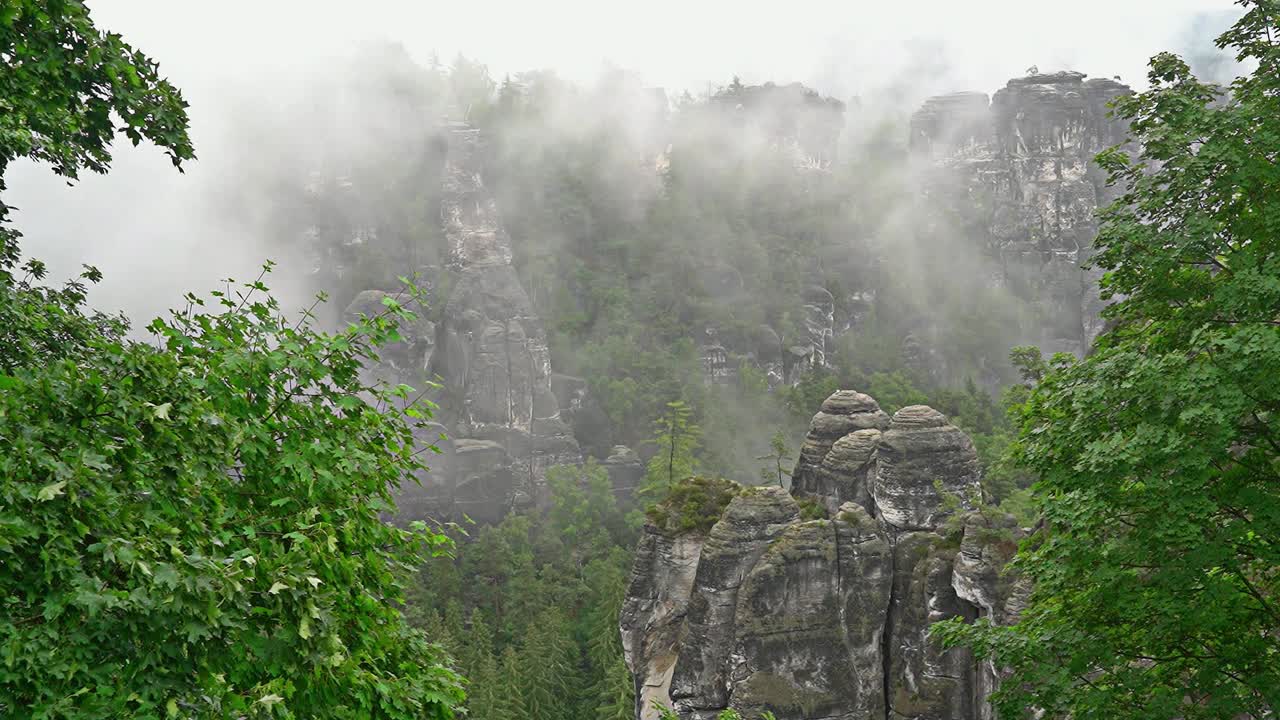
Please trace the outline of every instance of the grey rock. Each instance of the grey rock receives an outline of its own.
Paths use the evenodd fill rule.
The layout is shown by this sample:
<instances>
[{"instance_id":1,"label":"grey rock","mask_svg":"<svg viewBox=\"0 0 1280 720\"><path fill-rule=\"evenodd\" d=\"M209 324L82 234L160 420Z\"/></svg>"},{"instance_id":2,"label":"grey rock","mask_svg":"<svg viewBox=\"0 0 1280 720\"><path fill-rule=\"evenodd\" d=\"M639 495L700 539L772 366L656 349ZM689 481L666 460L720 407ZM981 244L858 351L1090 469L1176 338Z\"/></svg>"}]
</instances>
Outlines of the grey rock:
<instances>
[{"instance_id":1,"label":"grey rock","mask_svg":"<svg viewBox=\"0 0 1280 720\"><path fill-rule=\"evenodd\" d=\"M990 720L987 698L1001 680L995 668L963 649L944 650L930 635L934 624L953 618L1010 621L1025 604L1028 588L1003 570L1022 531L1008 518L972 513L944 526L941 491L961 493L975 488L979 476L971 442L942 415L922 405L902 409L890 422L871 397L843 390L828 398L812 422L793 492L826 503L830 519L801 521L797 504L781 488L761 487L744 491L731 502L707 535L672 536L648 526L640 542L620 621L626 656L637 686L637 719L652 720L654 700L674 708L683 720L712 720L729 707L754 720L767 710L781 720Z\"/></svg>"},{"instance_id":2,"label":"grey rock","mask_svg":"<svg viewBox=\"0 0 1280 720\"><path fill-rule=\"evenodd\" d=\"M1026 602L1030 589L1029 583L1006 566L1017 551L1017 544L1025 535L1012 516L1005 515L991 516L980 513L971 513L966 517L960 549L953 567L952 586L957 596L975 608L978 616L1000 624L1015 623ZM1002 674L992 661L981 661L976 669L974 677L974 693L977 698L985 697L998 687ZM991 720L994 716L989 705L978 703L975 717L981 720Z\"/></svg>"},{"instance_id":3,"label":"grey rock","mask_svg":"<svg viewBox=\"0 0 1280 720\"><path fill-rule=\"evenodd\" d=\"M784 489L773 487L760 487L740 494L731 501L722 518L712 528L703 547L688 607L686 635L680 651L671 685L671 698L682 712L723 710L728 704L730 659L734 646L734 621L738 591L748 572L766 551L771 541L799 517L799 506Z\"/></svg>"},{"instance_id":4,"label":"grey rock","mask_svg":"<svg viewBox=\"0 0 1280 720\"><path fill-rule=\"evenodd\" d=\"M833 513L841 506L850 501L854 502L870 513L874 508L868 481L875 469L875 452L883 435L877 427L852 431L833 443L814 474L816 481L811 493L823 499L829 513Z\"/></svg>"},{"instance_id":5,"label":"grey rock","mask_svg":"<svg viewBox=\"0 0 1280 720\"><path fill-rule=\"evenodd\" d=\"M670 688L683 634L685 619L705 538L698 534L677 535L665 533L651 524L646 524L634 556L632 573L620 617L620 629L625 660L635 679L636 717L640 720L657 720L658 713L654 706L655 701L671 707Z\"/></svg>"},{"instance_id":6,"label":"grey rock","mask_svg":"<svg viewBox=\"0 0 1280 720\"><path fill-rule=\"evenodd\" d=\"M450 399L445 405L457 435L488 444L483 448L458 444L452 507L442 508L444 515L466 514L477 520L498 521L510 508L546 500L545 472L554 465L581 463L581 452L561 409L583 399L565 382L560 383L564 398L553 393L550 357L545 331L513 267L511 242L479 170L480 132L460 122L445 127L447 146L441 196L441 222L449 249L449 268L453 281L437 332L428 372L439 376Z\"/></svg>"},{"instance_id":7,"label":"grey rock","mask_svg":"<svg viewBox=\"0 0 1280 720\"><path fill-rule=\"evenodd\" d=\"M895 413L889 428L881 437L876 453L876 470L870 489L878 513L890 527L901 530L930 530L935 528L946 515L943 497L949 495L963 506L979 488L980 468L974 444L962 431L950 424L943 414L926 406L908 406Z\"/></svg>"},{"instance_id":8,"label":"grey rock","mask_svg":"<svg viewBox=\"0 0 1280 720\"><path fill-rule=\"evenodd\" d=\"M890 638L886 650L888 665L887 699L890 718L918 720L954 720L974 717L974 660L967 649L944 650L928 633L934 623L956 617L973 618L975 614L970 606L958 598L951 583L955 549L948 549L940 536L931 532L909 532L897 536L894 552L893 594L888 623Z\"/></svg>"},{"instance_id":9,"label":"grey rock","mask_svg":"<svg viewBox=\"0 0 1280 720\"><path fill-rule=\"evenodd\" d=\"M890 541L860 506L849 503L835 519L792 524L771 544L740 589L735 625L738 646L733 658L738 661L730 676L734 707L750 716L768 710L782 716L851 719L884 716L884 669L880 654L891 589L892 561Z\"/></svg>"},{"instance_id":10,"label":"grey rock","mask_svg":"<svg viewBox=\"0 0 1280 720\"><path fill-rule=\"evenodd\" d=\"M620 504L625 507L630 507L635 492L644 477L645 470L643 462L637 453L627 446L618 445L613 447L609 455L602 463L608 474L615 496Z\"/></svg>"},{"instance_id":11,"label":"grey rock","mask_svg":"<svg viewBox=\"0 0 1280 720\"><path fill-rule=\"evenodd\" d=\"M1126 124L1109 116L1108 103L1131 89L1113 80L1089 79L1077 72L1037 73L1011 80L987 102L983 93L960 93L932 98L913 116L911 148L931 166L923 178L921 217L934 218L930 232L951 232L955 222L940 222L935 218L960 217L972 225L971 234L985 235L976 251L991 253L1000 271L994 282L1031 304L1037 315L1026 329L1027 339L1050 352L1065 351L1083 355L1103 329L1098 288L1099 271L1081 268L1092 255L1097 230L1096 211L1116 198L1119 189L1107 186L1105 174L1092 160L1099 151L1126 142Z\"/></svg>"},{"instance_id":12,"label":"grey rock","mask_svg":"<svg viewBox=\"0 0 1280 720\"><path fill-rule=\"evenodd\" d=\"M872 397L854 391L842 390L834 393L825 400L820 411L814 416L802 447L792 478L793 491L797 496L826 498L837 507L846 500L855 499L856 491L851 491L850 497L840 497L835 479L818 471L836 441L855 431L871 429L883 430L888 428L890 420ZM841 448L846 451L852 448Z\"/></svg>"}]
</instances>

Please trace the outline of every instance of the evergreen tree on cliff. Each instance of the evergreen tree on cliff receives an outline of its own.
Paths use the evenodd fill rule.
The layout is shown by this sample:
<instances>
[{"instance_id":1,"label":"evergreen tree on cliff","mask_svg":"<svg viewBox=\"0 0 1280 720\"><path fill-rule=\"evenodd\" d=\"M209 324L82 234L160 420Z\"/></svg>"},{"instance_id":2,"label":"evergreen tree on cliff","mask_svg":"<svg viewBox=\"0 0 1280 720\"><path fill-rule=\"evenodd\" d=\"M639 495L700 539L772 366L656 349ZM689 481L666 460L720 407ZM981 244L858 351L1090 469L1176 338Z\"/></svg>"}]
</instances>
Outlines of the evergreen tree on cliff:
<instances>
[{"instance_id":1,"label":"evergreen tree on cliff","mask_svg":"<svg viewBox=\"0 0 1280 720\"><path fill-rule=\"evenodd\" d=\"M1136 160L1115 149L1099 159L1127 193L1105 213L1096 261L1106 272L1103 291L1114 301L1107 313L1114 327L1084 361L1056 357L1022 410L1021 458L1037 472L1045 527L1017 562L1035 586L1029 606L1014 627L950 625L946 640L968 643L1012 672L994 698L1003 718L1021 717L1033 706L1052 718L1270 718L1280 711L1280 372L1280 1L1243 0L1244 16L1216 41L1255 71L1224 88L1204 84L1173 54L1160 54L1151 61L1149 91L1117 101L1116 112L1128 119L1139 148Z\"/></svg>"},{"instance_id":2,"label":"evergreen tree on cliff","mask_svg":"<svg viewBox=\"0 0 1280 720\"><path fill-rule=\"evenodd\" d=\"M402 572L450 546L444 535L387 526L379 517L391 508L390 487L420 470L411 423L427 414L407 402L409 389L366 383L361 372L381 344L397 340L396 323L412 317L404 305L389 299L383 312L333 336L312 330L310 316L286 318L259 280L215 293L211 302L189 294L185 310L147 326L155 342L127 340L127 321L87 311L85 283L100 277L92 268L61 289L40 285L45 267L32 259L20 267L16 231L0 223L0 718L451 718L462 699L460 681L425 635L408 627L399 609ZM107 169L114 135L156 142L178 163L192 158L184 101L146 56L94 26L83 3L72 0L5 0L0 6L0 173L17 157L45 162L64 177Z\"/></svg>"}]
</instances>

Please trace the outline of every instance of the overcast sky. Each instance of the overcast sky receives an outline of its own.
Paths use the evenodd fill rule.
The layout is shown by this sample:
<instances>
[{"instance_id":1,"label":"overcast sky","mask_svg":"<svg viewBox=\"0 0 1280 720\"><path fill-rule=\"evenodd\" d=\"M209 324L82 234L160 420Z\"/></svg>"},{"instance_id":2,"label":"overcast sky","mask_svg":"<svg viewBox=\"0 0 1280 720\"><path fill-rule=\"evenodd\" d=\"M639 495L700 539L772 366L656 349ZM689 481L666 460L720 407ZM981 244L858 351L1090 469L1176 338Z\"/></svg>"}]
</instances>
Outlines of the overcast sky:
<instances>
[{"instance_id":1,"label":"overcast sky","mask_svg":"<svg viewBox=\"0 0 1280 720\"><path fill-rule=\"evenodd\" d=\"M1198 15L1232 9L1232 0L951 0L843 1L640 0L450 0L90 0L100 24L120 32L160 60L182 86L251 68L305 66L321 55L340 53L367 39L396 39L424 59L434 48L446 61L458 52L482 59L497 73L548 66L576 79L586 79L607 63L638 71L655 86L698 88L736 73L745 80L784 79L820 83L842 76L849 88L825 88L833 92L856 92L857 74L901 64L912 47L934 48L955 65L958 79L986 89L1036 63L1043 69L1066 67L1138 81L1149 55L1177 44Z\"/></svg>"},{"instance_id":2,"label":"overcast sky","mask_svg":"<svg viewBox=\"0 0 1280 720\"><path fill-rule=\"evenodd\" d=\"M108 276L96 297L99 305L145 316L162 310L183 292L229 274L243 275L258 262L251 232L202 215L197 198L218 150L219 132L238 120L226 97L250 95L268 112L281 84L294 85L371 40L399 41L424 62L434 50L446 63L459 51L488 64L495 77L519 70L549 68L572 80L588 81L609 65L638 72L648 84L697 92L738 74L746 82L798 80L842 99L876 90L892 79L906 77L931 91L973 89L991 92L1035 64L1043 71L1067 68L1142 85L1146 59L1161 50L1203 45L1230 19L1232 0L1014 0L780 1L706 0L512 0L88 0L99 26L116 31L153 57L190 102L199 160L184 177L173 172L155 150L121 148L114 173L67 188L45 170L18 166L11 171L8 200L19 207L18 225L28 236L26 248L64 270L82 261L97 263Z\"/></svg>"}]
</instances>

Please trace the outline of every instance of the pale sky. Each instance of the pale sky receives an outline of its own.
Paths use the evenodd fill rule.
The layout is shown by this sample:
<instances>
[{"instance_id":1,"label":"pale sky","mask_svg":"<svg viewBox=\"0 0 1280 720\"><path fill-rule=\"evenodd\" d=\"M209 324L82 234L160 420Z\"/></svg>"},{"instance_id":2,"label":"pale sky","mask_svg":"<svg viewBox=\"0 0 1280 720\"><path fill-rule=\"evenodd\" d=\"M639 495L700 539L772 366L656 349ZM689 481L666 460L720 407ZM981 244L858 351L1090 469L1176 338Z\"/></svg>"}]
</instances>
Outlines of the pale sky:
<instances>
[{"instance_id":1,"label":"pale sky","mask_svg":"<svg viewBox=\"0 0 1280 720\"><path fill-rule=\"evenodd\" d=\"M1043 68L1069 67L1093 74L1121 75L1129 82L1140 82L1147 57L1177 45L1197 15L1231 10L1232 0L910 0L884 1L754 0L451 0L90 0L99 23L118 31L161 61L181 86L225 77L234 70L305 66L320 56L339 54L370 38L401 41L422 59L434 48L446 62L459 51L488 63L495 73L550 67L573 79L586 80L607 63L638 71L653 85L695 89L739 73L745 81L796 80L816 84L845 75L849 92L856 92L856 76L879 67L890 69L901 64L911 47L941 48L963 82L987 89L1035 64Z\"/></svg>"},{"instance_id":2,"label":"pale sky","mask_svg":"<svg viewBox=\"0 0 1280 720\"><path fill-rule=\"evenodd\" d=\"M486 63L497 78L508 72L550 68L569 79L585 83L609 65L637 72L651 85L697 92L739 74L745 83L800 81L842 99L906 81L919 91L994 90L1035 64L1043 71L1071 69L1143 86L1146 60L1155 52L1207 45L1211 35L1229 23L1232 0L899 0L895 1L613 0L341 0L88 0L98 25L115 31L160 62L162 71L188 96L199 160L179 176L154 149L120 147L112 174L87 178L71 189L45 169L21 165L11 168L7 201L18 207L17 226L26 233L25 249L64 274L84 262L96 263L108 276L92 297L101 308L126 310L140 324L177 301L183 291L206 289L219 277L249 275L264 257L254 230L211 210L207 197L210 177L252 173L252 167L230 166L219 145L246 109L269 117L285 93L372 40L399 41L424 62L434 50L446 64L458 51ZM226 102L231 97L256 99L247 105Z\"/></svg>"}]
</instances>

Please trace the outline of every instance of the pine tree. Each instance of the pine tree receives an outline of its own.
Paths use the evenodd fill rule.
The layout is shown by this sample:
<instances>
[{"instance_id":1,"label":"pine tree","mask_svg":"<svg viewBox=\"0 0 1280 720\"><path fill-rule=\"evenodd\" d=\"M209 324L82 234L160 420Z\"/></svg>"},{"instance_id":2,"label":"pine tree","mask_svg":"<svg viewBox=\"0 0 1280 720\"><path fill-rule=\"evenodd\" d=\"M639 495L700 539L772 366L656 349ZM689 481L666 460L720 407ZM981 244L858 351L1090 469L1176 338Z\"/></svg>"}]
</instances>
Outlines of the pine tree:
<instances>
[{"instance_id":1,"label":"pine tree","mask_svg":"<svg viewBox=\"0 0 1280 720\"><path fill-rule=\"evenodd\" d=\"M498 667L498 681L493 691L489 696L493 699L485 701L490 704L487 709L491 714L487 717L477 715L478 720L536 720L530 715L524 700L524 694L527 683L524 677L525 666L515 647L509 646L503 650Z\"/></svg>"},{"instance_id":2,"label":"pine tree","mask_svg":"<svg viewBox=\"0 0 1280 720\"><path fill-rule=\"evenodd\" d=\"M792 460L791 451L783 431L777 431L770 440L771 453L755 458L762 461L769 461L769 465L760 469L762 482L769 483L776 481L779 487L785 487L784 478L790 479L790 471L784 469L784 465Z\"/></svg>"},{"instance_id":3,"label":"pine tree","mask_svg":"<svg viewBox=\"0 0 1280 720\"><path fill-rule=\"evenodd\" d=\"M572 717L573 697L580 687L578 667L578 650L570 635L567 623L561 610L555 607L549 607L541 613L531 626L522 646L519 658L521 665L522 693L528 720L561 720Z\"/></svg>"},{"instance_id":4,"label":"pine tree","mask_svg":"<svg viewBox=\"0 0 1280 720\"><path fill-rule=\"evenodd\" d=\"M678 482L697 474L697 461L694 453L700 447L701 429L691 422L692 409L681 399L667 403L667 412L655 422L655 435L652 441L657 448L657 452L648 463L641 493L663 495Z\"/></svg>"}]
</instances>

